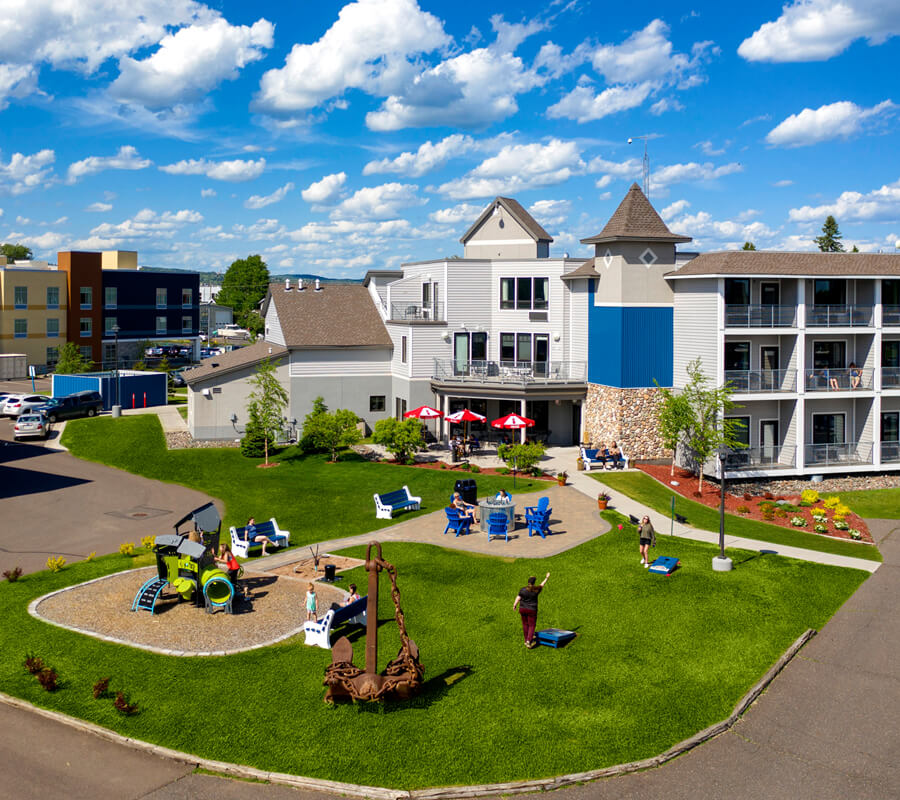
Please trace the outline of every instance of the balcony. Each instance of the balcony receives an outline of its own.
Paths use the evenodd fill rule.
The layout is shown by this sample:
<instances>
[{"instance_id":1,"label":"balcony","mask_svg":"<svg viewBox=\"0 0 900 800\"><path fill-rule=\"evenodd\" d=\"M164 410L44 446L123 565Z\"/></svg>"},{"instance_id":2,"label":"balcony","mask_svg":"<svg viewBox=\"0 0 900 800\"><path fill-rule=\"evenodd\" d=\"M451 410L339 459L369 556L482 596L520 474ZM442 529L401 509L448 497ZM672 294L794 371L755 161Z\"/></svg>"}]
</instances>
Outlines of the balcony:
<instances>
[{"instance_id":1,"label":"balcony","mask_svg":"<svg viewBox=\"0 0 900 800\"><path fill-rule=\"evenodd\" d=\"M900 367L884 367L881 369L882 381L882 389L900 389Z\"/></svg>"},{"instance_id":2,"label":"balcony","mask_svg":"<svg viewBox=\"0 0 900 800\"><path fill-rule=\"evenodd\" d=\"M796 445L774 445L760 447L740 449L727 457L725 462L726 472L749 470L766 470L789 469L796 466Z\"/></svg>"},{"instance_id":3,"label":"balcony","mask_svg":"<svg viewBox=\"0 0 900 800\"><path fill-rule=\"evenodd\" d=\"M845 443L819 444L805 444L805 463L807 467L824 466L838 466L869 465L873 464L873 444L869 442L849 442Z\"/></svg>"},{"instance_id":4,"label":"balcony","mask_svg":"<svg viewBox=\"0 0 900 800\"><path fill-rule=\"evenodd\" d=\"M896 441L884 441L880 443L881 453L881 463L900 463L900 442Z\"/></svg>"},{"instance_id":5,"label":"balcony","mask_svg":"<svg viewBox=\"0 0 900 800\"><path fill-rule=\"evenodd\" d=\"M725 305L725 328L788 328L796 326L796 306L778 305Z\"/></svg>"},{"instance_id":6,"label":"balcony","mask_svg":"<svg viewBox=\"0 0 900 800\"><path fill-rule=\"evenodd\" d=\"M872 390L874 370L869 368L844 368L838 369L827 368L823 369L814 369L808 372L806 378L806 392L818 392L864 390Z\"/></svg>"},{"instance_id":7,"label":"balcony","mask_svg":"<svg viewBox=\"0 0 900 800\"><path fill-rule=\"evenodd\" d=\"M474 361L460 362L451 360L435 359L434 380L442 382L456 382L469 384L518 385L553 384L582 384L586 382L587 370L587 362L577 361L524 362L516 361Z\"/></svg>"},{"instance_id":8,"label":"balcony","mask_svg":"<svg viewBox=\"0 0 900 800\"><path fill-rule=\"evenodd\" d=\"M730 384L734 393L796 392L797 388L797 369L786 369L784 370L726 370L724 374L726 383Z\"/></svg>"},{"instance_id":9,"label":"balcony","mask_svg":"<svg viewBox=\"0 0 900 800\"><path fill-rule=\"evenodd\" d=\"M830 328L839 327L869 327L873 325L874 307L867 305L809 305L807 311L806 326Z\"/></svg>"},{"instance_id":10,"label":"balcony","mask_svg":"<svg viewBox=\"0 0 900 800\"><path fill-rule=\"evenodd\" d=\"M390 314L390 320L395 321L442 321L440 308L432 305L417 303L391 303Z\"/></svg>"},{"instance_id":11,"label":"balcony","mask_svg":"<svg viewBox=\"0 0 900 800\"><path fill-rule=\"evenodd\" d=\"M900 326L900 306L896 305L882 305L882 326L887 327Z\"/></svg>"}]
</instances>

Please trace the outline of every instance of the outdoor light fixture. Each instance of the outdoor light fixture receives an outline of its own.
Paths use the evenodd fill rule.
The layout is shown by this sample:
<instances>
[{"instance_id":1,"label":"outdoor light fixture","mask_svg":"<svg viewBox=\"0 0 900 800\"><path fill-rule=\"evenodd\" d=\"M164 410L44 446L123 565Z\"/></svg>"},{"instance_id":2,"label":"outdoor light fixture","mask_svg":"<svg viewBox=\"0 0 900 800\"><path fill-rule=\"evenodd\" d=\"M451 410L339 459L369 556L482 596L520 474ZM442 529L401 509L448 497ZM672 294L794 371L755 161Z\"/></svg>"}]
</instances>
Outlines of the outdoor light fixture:
<instances>
[{"instance_id":1,"label":"outdoor light fixture","mask_svg":"<svg viewBox=\"0 0 900 800\"><path fill-rule=\"evenodd\" d=\"M559 342L561 338L561 334L558 332L554 332L553 335L553 341L555 342Z\"/></svg>"},{"instance_id":2,"label":"outdoor light fixture","mask_svg":"<svg viewBox=\"0 0 900 800\"><path fill-rule=\"evenodd\" d=\"M236 413L232 413L230 417L230 421L233 425L236 424L238 418Z\"/></svg>"}]
</instances>

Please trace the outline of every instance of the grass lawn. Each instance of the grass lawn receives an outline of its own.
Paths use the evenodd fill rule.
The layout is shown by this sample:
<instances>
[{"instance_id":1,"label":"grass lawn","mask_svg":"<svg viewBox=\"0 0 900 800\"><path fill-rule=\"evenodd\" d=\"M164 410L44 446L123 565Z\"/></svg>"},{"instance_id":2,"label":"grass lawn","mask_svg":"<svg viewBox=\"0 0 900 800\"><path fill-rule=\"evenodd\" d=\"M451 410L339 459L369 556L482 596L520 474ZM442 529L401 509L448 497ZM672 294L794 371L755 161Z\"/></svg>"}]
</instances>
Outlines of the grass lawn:
<instances>
[{"instance_id":1,"label":"grass lawn","mask_svg":"<svg viewBox=\"0 0 900 800\"><path fill-rule=\"evenodd\" d=\"M154 415L137 415L115 419L109 416L68 422L62 440L74 455L152 478L194 488L224 501L226 509L224 525L243 525L251 515L260 520L274 516L282 528L290 531L292 546L365 533L392 524L391 520L376 520L373 493L386 493L408 484L411 494L422 497L422 511L396 514L396 522L446 507L457 479L475 477L480 497L503 488L513 493L536 491L549 485L545 482L518 477L514 491L511 478L477 475L456 471L431 470L367 462L350 452L338 464L327 463L325 456L303 456L295 446L281 449L275 457L281 466L269 469L256 469L262 459L244 458L236 448L203 448L167 451L158 418Z\"/></svg>"},{"instance_id":2,"label":"grass lawn","mask_svg":"<svg viewBox=\"0 0 900 800\"><path fill-rule=\"evenodd\" d=\"M702 530L719 531L719 510L687 499L669 489L642 472L623 472L592 475L596 480L669 517L672 497L676 497L675 512L686 517L688 524ZM731 514L726 514L726 534L745 537L771 543L848 556L880 562L883 558L876 547L785 528L739 517ZM854 505L853 511L861 513Z\"/></svg>"},{"instance_id":3,"label":"grass lawn","mask_svg":"<svg viewBox=\"0 0 900 800\"><path fill-rule=\"evenodd\" d=\"M890 488L892 489L864 490L840 493L841 499L856 513L863 517L889 519L900 519L900 488Z\"/></svg>"},{"instance_id":4,"label":"grass lawn","mask_svg":"<svg viewBox=\"0 0 900 800\"><path fill-rule=\"evenodd\" d=\"M319 778L401 788L527 779L585 770L651 756L725 716L745 692L805 629L820 628L867 576L865 572L737 551L732 573L712 573L710 544L662 538L657 553L679 556L683 567L669 578L650 575L640 566L634 529L615 530L620 516L607 512L613 532L565 553L543 560L517 560L474 555L418 544L386 544L384 557L396 565L408 630L420 647L427 680L425 693L407 705L326 707L322 680L330 652L302 645L302 636L270 648L219 658L179 658L156 655L52 627L26 614L28 602L46 592L123 568L131 560L117 554L71 565L59 574L36 573L0 587L0 689L34 703L89 720L127 735L208 757ZM539 628L554 626L578 630L579 637L563 650L525 650L512 599L530 574L540 575L552 573L540 603ZM380 667L395 654L399 645L386 577L381 577ZM120 717L109 700L93 700L90 686L104 676L142 709L135 717ZM60 672L61 690L48 695L21 666L27 652L36 654ZM364 637L354 632L356 664L363 664ZM363 570L354 570L343 579L365 586ZM145 625L166 625L164 615L141 617ZM361 557L363 547L345 551Z\"/></svg>"}]
</instances>

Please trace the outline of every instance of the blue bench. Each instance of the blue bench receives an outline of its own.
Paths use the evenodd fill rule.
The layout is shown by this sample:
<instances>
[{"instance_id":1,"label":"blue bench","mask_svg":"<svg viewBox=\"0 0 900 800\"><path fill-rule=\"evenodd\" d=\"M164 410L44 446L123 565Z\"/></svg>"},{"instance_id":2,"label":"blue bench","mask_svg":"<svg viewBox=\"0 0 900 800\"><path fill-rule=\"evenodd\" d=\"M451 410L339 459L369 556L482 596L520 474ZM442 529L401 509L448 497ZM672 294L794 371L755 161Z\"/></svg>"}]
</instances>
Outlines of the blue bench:
<instances>
[{"instance_id":1,"label":"blue bench","mask_svg":"<svg viewBox=\"0 0 900 800\"><path fill-rule=\"evenodd\" d=\"M304 625L304 631L306 636L305 644L320 647L324 649L331 649L330 635L333 628L346 622L352 624L365 625L367 618L367 595L348 605L330 609L321 620L314 621L307 621Z\"/></svg>"},{"instance_id":2,"label":"blue bench","mask_svg":"<svg viewBox=\"0 0 900 800\"><path fill-rule=\"evenodd\" d=\"M267 521L255 524L255 534L249 538L245 527L230 526L231 549L234 554L244 558L248 557L251 549L262 549L262 542L256 542L252 539L258 536L265 536L274 547L283 547L289 545L289 532L279 528L274 517Z\"/></svg>"},{"instance_id":3,"label":"blue bench","mask_svg":"<svg viewBox=\"0 0 900 800\"><path fill-rule=\"evenodd\" d=\"M620 456L617 460L608 455L604 457L598 449L593 449L581 447L581 457L586 471L589 471L596 466L607 469L627 469L629 464L628 458L624 453L620 451Z\"/></svg>"},{"instance_id":4,"label":"blue bench","mask_svg":"<svg viewBox=\"0 0 900 800\"><path fill-rule=\"evenodd\" d=\"M384 494L373 494L376 508L376 518L391 519L393 512L409 508L416 510L420 509L421 497L416 497L411 495L407 486L405 484L402 489Z\"/></svg>"}]
</instances>

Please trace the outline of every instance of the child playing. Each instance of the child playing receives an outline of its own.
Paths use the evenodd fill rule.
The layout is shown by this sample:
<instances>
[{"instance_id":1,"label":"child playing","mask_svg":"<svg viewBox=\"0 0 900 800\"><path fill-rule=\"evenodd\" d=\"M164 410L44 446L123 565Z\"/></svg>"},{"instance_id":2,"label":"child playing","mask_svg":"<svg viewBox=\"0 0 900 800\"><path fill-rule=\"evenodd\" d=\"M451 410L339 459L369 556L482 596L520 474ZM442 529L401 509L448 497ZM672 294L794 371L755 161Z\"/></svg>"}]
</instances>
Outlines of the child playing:
<instances>
[{"instance_id":1,"label":"child playing","mask_svg":"<svg viewBox=\"0 0 900 800\"><path fill-rule=\"evenodd\" d=\"M309 583L306 595L306 621L317 621L317 597L313 583Z\"/></svg>"}]
</instances>

